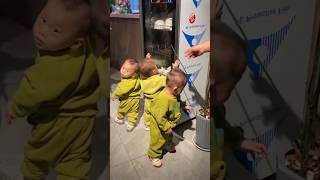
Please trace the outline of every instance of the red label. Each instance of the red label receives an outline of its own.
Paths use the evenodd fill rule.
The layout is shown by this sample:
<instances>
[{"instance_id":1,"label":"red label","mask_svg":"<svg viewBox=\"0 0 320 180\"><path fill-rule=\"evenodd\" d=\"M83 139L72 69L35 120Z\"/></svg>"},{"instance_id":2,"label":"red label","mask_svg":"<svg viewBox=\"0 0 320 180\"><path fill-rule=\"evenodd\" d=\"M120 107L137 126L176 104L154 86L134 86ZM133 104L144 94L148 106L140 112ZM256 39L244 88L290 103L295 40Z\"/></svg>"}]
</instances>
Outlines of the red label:
<instances>
[{"instance_id":1,"label":"red label","mask_svg":"<svg viewBox=\"0 0 320 180\"><path fill-rule=\"evenodd\" d=\"M196 18L196 17L195 13L191 13L191 15L189 17L189 21L191 24L195 22Z\"/></svg>"}]
</instances>

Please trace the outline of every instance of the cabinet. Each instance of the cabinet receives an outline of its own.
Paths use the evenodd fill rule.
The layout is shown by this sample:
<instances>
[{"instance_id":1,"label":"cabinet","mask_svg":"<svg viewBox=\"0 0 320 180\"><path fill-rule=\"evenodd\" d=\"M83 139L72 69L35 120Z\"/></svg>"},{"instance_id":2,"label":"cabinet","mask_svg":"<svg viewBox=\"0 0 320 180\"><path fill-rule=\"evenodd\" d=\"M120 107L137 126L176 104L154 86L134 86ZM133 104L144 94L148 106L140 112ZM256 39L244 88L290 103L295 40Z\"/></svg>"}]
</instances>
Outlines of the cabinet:
<instances>
[{"instance_id":1,"label":"cabinet","mask_svg":"<svg viewBox=\"0 0 320 180\"><path fill-rule=\"evenodd\" d=\"M171 65L172 62L175 57L173 52L172 47L176 47L175 27L176 17L175 18L176 10L176 4L175 0L151 0L149 1L141 1L142 9L142 17L144 37L144 53L150 53L155 61L159 66L163 66L167 67Z\"/></svg>"},{"instance_id":2,"label":"cabinet","mask_svg":"<svg viewBox=\"0 0 320 180\"><path fill-rule=\"evenodd\" d=\"M127 58L133 58L138 60L144 57L143 48L143 38L142 27L140 17L140 15L136 14L110 14L110 49L111 67L120 68L122 61Z\"/></svg>"}]
</instances>

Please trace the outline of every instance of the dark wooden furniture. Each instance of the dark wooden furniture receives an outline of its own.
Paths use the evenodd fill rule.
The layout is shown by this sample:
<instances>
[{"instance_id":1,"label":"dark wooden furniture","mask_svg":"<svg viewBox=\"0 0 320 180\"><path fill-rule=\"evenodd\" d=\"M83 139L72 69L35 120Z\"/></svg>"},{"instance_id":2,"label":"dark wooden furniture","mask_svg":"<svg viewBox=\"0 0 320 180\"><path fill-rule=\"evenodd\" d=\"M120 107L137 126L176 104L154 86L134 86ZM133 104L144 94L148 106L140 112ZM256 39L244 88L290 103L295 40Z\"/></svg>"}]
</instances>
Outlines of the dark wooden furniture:
<instances>
[{"instance_id":1,"label":"dark wooden furniture","mask_svg":"<svg viewBox=\"0 0 320 180\"><path fill-rule=\"evenodd\" d=\"M110 66L116 68L120 67L121 63L124 59L129 58L139 59L143 58L143 35L140 17L140 15L113 14L110 14L110 52L111 62Z\"/></svg>"}]
</instances>

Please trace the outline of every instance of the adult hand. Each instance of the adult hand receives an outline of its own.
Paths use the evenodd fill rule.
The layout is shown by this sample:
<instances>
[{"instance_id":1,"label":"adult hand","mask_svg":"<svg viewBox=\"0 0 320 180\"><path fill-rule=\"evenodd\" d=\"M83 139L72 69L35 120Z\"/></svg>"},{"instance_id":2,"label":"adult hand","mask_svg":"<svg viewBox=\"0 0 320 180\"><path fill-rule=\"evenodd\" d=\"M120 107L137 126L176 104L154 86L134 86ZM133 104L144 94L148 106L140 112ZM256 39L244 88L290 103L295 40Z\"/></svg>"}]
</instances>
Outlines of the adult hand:
<instances>
[{"instance_id":1,"label":"adult hand","mask_svg":"<svg viewBox=\"0 0 320 180\"><path fill-rule=\"evenodd\" d=\"M184 52L185 56L185 57L190 58L194 58L199 56L205 53L205 52L209 52L210 50L210 41L207 41L201 44L196 45L188 49Z\"/></svg>"}]
</instances>

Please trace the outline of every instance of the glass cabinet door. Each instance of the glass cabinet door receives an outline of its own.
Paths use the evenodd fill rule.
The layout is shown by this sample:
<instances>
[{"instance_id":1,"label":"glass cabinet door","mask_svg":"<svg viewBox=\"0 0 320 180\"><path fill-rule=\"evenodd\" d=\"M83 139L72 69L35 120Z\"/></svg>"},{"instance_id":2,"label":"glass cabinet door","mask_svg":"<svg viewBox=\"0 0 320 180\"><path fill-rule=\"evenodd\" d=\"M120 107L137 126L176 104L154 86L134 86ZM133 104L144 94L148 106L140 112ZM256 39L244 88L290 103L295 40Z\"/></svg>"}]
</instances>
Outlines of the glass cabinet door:
<instances>
[{"instance_id":1,"label":"glass cabinet door","mask_svg":"<svg viewBox=\"0 0 320 180\"><path fill-rule=\"evenodd\" d=\"M175 16L176 4L175 0L142 0L143 16L144 45L144 54L150 53L155 60L158 66L163 67L169 67L174 59L174 55L171 46L175 47Z\"/></svg>"}]
</instances>

